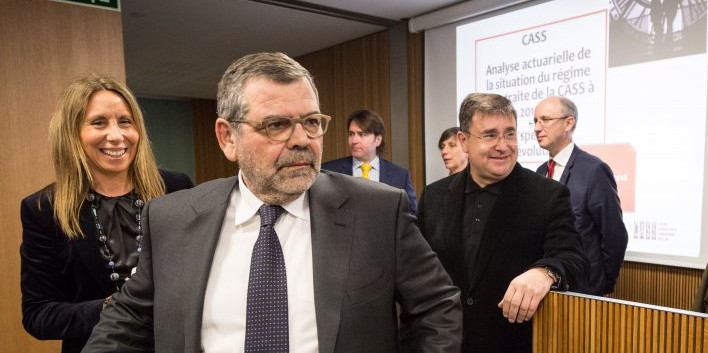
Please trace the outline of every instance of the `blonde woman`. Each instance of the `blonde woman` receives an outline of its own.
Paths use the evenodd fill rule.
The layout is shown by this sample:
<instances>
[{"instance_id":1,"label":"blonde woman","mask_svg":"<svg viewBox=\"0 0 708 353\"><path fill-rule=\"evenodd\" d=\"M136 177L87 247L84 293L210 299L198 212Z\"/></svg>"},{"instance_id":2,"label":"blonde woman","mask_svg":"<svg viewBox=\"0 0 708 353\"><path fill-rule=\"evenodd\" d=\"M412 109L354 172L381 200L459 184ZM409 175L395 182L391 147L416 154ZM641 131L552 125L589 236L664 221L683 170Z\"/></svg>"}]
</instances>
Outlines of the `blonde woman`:
<instances>
[{"instance_id":1,"label":"blonde woman","mask_svg":"<svg viewBox=\"0 0 708 353\"><path fill-rule=\"evenodd\" d=\"M50 123L49 136L56 178L55 182L24 199L21 204L23 235L21 250L21 278L23 325L28 332L38 339L63 339L62 352L80 352L111 295L120 289L136 266L141 248L142 228L140 213L146 201L169 192L192 187L192 183L185 174L158 170L149 143L143 117L134 97L126 86L107 76L91 75L72 82L65 90Z\"/></svg>"}]
</instances>

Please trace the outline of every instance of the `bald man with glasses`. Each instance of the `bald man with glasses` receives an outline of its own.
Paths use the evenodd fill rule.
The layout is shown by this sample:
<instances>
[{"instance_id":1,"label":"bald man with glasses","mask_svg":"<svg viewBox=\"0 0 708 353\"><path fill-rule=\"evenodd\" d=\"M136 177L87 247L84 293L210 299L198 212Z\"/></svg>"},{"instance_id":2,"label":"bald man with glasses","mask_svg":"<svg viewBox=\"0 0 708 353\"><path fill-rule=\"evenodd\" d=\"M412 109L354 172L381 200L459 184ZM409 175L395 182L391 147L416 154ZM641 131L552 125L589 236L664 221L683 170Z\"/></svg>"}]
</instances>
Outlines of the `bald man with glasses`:
<instances>
[{"instance_id":1,"label":"bald man with glasses","mask_svg":"<svg viewBox=\"0 0 708 353\"><path fill-rule=\"evenodd\" d=\"M582 238L583 250L590 262L589 278L585 285L577 289L578 292L600 296L612 293L622 265L628 241L628 235L622 217L622 211L613 172L605 162L581 149L573 143L572 136L578 122L578 113L576 105L569 99L564 97L550 97L541 101L535 109L534 122L534 130L540 147L549 151L549 160L538 168L537 172L561 183L569 188L571 196L571 202L575 216L575 226Z\"/></svg>"}]
</instances>

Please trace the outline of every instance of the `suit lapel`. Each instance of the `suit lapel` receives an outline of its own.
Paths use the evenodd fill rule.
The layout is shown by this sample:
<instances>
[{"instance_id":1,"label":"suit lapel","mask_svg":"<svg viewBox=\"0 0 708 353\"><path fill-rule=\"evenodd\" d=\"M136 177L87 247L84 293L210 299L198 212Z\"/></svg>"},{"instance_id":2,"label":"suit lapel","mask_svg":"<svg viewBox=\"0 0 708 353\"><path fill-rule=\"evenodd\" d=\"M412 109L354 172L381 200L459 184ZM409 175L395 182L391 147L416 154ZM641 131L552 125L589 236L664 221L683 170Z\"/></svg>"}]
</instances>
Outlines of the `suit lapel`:
<instances>
[{"instance_id":1,"label":"suit lapel","mask_svg":"<svg viewBox=\"0 0 708 353\"><path fill-rule=\"evenodd\" d=\"M459 173L453 178L444 197L443 203L445 207L443 215L446 215L445 230L443 234L447 234L446 239L446 248L449 255L452 260L449 269L456 269L454 273L449 273L455 283L467 283L467 267L464 257L464 247L462 241L462 221L464 209L465 185L466 178L471 178L468 168L465 172ZM463 287L462 290L467 289Z\"/></svg>"},{"instance_id":2,"label":"suit lapel","mask_svg":"<svg viewBox=\"0 0 708 353\"><path fill-rule=\"evenodd\" d=\"M334 170L337 172L348 175L353 175L353 158L354 157L350 156L342 160L342 164L341 162L337 168L340 170Z\"/></svg>"},{"instance_id":3,"label":"suit lapel","mask_svg":"<svg viewBox=\"0 0 708 353\"><path fill-rule=\"evenodd\" d=\"M204 302L207 284L215 251L221 231L223 222L233 188L238 187L237 176L216 183L212 189L205 192L192 206L194 214L183 231L182 241L181 256L183 263L179 280L185 284L181 302L184 316L185 352L199 352L201 344L201 331Z\"/></svg>"},{"instance_id":4,"label":"suit lapel","mask_svg":"<svg viewBox=\"0 0 708 353\"><path fill-rule=\"evenodd\" d=\"M572 169L576 158L579 152L579 149L576 144L575 146L574 146L567 164L564 169L563 173L559 181L561 184L566 185L571 173L572 173Z\"/></svg>"},{"instance_id":5,"label":"suit lapel","mask_svg":"<svg viewBox=\"0 0 708 353\"><path fill-rule=\"evenodd\" d=\"M392 168L388 168L387 161L386 161L381 158L378 160L380 161L379 165L380 171L379 169L380 176L379 181L385 184L389 185L393 185L391 172Z\"/></svg>"},{"instance_id":6,"label":"suit lapel","mask_svg":"<svg viewBox=\"0 0 708 353\"><path fill-rule=\"evenodd\" d=\"M339 208L350 197L335 185L329 175L320 173L309 192L309 205L310 209L315 303L319 348L320 353L333 353L335 346L341 319L341 305L344 293L344 287L349 260L351 243L353 238L353 225L355 217L355 213Z\"/></svg>"},{"instance_id":7,"label":"suit lapel","mask_svg":"<svg viewBox=\"0 0 708 353\"><path fill-rule=\"evenodd\" d=\"M547 161L543 163L542 163L537 170L537 174L538 173L544 176L547 176L548 170L548 161Z\"/></svg>"}]
</instances>

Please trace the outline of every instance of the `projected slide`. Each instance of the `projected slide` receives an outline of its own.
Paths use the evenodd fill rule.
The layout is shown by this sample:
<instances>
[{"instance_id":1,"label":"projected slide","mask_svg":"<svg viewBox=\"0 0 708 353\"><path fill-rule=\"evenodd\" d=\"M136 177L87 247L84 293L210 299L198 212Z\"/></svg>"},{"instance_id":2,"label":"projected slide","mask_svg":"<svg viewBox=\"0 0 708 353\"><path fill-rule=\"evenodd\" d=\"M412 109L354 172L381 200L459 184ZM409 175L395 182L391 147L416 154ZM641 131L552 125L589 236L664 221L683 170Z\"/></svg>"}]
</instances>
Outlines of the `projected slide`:
<instances>
[{"instance_id":1,"label":"projected slide","mask_svg":"<svg viewBox=\"0 0 708 353\"><path fill-rule=\"evenodd\" d=\"M618 185L626 225L630 238L627 251L693 257L699 256L703 197L708 73L706 55L706 0L690 1L626 1L561 0L546 3L457 27L457 98L458 106L466 94L473 92L496 92L511 99L518 113L519 163L533 170L548 159L547 151L539 148L533 129L534 106L542 99L552 95L566 96L576 103L579 110L577 127L572 139L582 148L606 161L613 169Z\"/></svg>"}]
</instances>

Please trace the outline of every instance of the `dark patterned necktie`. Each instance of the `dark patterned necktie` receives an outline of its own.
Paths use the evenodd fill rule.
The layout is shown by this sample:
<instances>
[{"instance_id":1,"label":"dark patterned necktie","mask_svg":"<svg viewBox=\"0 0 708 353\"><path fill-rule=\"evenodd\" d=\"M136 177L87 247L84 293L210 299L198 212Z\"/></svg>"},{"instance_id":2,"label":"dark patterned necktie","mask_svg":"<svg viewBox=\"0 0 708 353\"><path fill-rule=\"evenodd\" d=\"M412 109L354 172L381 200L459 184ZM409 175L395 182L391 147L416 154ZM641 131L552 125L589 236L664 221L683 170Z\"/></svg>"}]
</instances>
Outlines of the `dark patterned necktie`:
<instances>
[{"instance_id":1,"label":"dark patterned necktie","mask_svg":"<svg viewBox=\"0 0 708 353\"><path fill-rule=\"evenodd\" d=\"M258 210L261 220L261 225L259 235L253 249L250 270L248 287L245 349L245 353L285 353L289 352L287 287L285 265L282 249L278 238L273 226L284 210L281 206L263 205Z\"/></svg>"}]
</instances>

